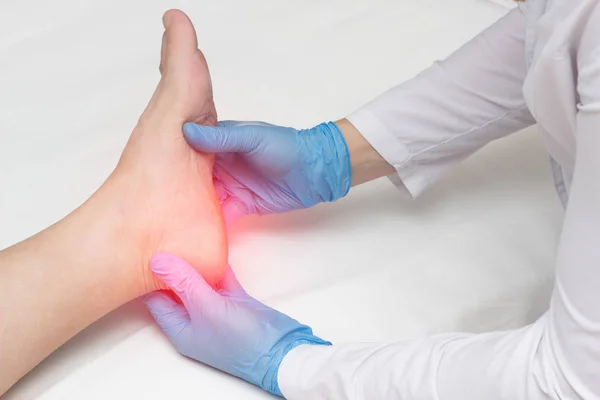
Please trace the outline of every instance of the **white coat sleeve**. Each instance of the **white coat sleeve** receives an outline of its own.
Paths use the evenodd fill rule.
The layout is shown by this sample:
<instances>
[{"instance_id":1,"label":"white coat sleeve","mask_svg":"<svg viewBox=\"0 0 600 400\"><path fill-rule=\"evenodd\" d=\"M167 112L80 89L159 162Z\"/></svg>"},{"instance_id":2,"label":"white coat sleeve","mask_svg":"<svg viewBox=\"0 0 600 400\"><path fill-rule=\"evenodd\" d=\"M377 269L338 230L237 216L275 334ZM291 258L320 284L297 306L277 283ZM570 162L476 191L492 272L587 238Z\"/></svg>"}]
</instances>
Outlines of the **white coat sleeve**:
<instances>
[{"instance_id":1,"label":"white coat sleeve","mask_svg":"<svg viewBox=\"0 0 600 400\"><path fill-rule=\"evenodd\" d=\"M304 345L292 350L283 361L279 373L280 388L288 399L335 400L353 399L426 400L523 400L527 399L544 400L600 400L600 229L600 6L598 6L588 32L584 34L577 52L578 86L579 103L576 124L577 145L575 169L557 259L556 282L549 310L532 325L517 330L482 334L450 334L389 344L355 344L325 347Z\"/></svg>"},{"instance_id":2,"label":"white coat sleeve","mask_svg":"<svg viewBox=\"0 0 600 400\"><path fill-rule=\"evenodd\" d=\"M415 197L449 169L491 141L515 132L533 124L534 120L527 107L522 92L523 82L527 72L525 43L526 17L520 9L516 8L443 61L438 62L412 79L391 89L362 108L347 117L381 156L396 169L397 174L390 177L397 186L407 189L410 196Z\"/></svg>"}]
</instances>

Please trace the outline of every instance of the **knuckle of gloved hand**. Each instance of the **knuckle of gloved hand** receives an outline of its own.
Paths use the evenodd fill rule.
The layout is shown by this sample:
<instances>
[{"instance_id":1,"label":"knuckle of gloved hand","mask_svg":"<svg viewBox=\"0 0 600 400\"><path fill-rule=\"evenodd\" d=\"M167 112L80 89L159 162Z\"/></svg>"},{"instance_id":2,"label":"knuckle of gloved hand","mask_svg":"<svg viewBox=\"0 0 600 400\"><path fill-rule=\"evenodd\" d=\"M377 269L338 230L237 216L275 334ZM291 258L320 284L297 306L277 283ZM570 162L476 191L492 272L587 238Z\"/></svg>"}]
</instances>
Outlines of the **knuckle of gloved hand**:
<instances>
[{"instance_id":1,"label":"knuckle of gloved hand","mask_svg":"<svg viewBox=\"0 0 600 400\"><path fill-rule=\"evenodd\" d=\"M181 293L192 294L198 284L198 278L192 274L188 274L188 275L183 276L178 284L178 289Z\"/></svg>"}]
</instances>

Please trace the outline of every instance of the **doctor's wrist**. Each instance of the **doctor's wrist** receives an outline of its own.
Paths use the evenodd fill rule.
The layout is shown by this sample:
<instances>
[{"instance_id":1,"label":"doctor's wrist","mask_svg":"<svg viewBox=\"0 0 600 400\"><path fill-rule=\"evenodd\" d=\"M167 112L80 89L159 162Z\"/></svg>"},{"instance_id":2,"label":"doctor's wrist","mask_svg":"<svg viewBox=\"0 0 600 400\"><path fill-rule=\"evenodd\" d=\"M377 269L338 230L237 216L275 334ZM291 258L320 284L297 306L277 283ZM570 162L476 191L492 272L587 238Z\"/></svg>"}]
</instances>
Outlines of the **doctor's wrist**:
<instances>
[{"instance_id":1,"label":"doctor's wrist","mask_svg":"<svg viewBox=\"0 0 600 400\"><path fill-rule=\"evenodd\" d=\"M389 164L383 158L371 145L351 122L346 119L343 119L336 122L336 124L343 135L348 147L352 174L352 186L356 186L369 181L385 176L393 174L396 170Z\"/></svg>"}]
</instances>

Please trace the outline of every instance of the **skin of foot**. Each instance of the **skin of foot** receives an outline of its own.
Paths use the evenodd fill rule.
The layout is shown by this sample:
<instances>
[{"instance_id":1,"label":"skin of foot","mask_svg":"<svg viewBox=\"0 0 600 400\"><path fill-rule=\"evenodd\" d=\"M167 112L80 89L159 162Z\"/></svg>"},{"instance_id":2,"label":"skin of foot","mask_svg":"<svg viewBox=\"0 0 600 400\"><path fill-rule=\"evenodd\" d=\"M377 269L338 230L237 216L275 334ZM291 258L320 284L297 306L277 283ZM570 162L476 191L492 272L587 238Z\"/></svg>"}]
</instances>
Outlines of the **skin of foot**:
<instances>
[{"instance_id":1,"label":"skin of foot","mask_svg":"<svg viewBox=\"0 0 600 400\"><path fill-rule=\"evenodd\" d=\"M194 152L183 139L182 126L187 121L214 125L217 119L213 101L211 83L206 61L197 47L196 35L192 24L183 12L174 10L166 13L163 20L165 27L160 68L162 77L152 98L134 130L114 171L100 188L83 204L63 219L35 235L0 252L0 397L19 379L60 346L83 329L112 310L141 295L165 287L153 276L148 262L157 253L170 252L186 260L212 285L221 280L227 265L227 238L220 206L212 182L213 155Z\"/></svg>"},{"instance_id":2,"label":"skin of foot","mask_svg":"<svg viewBox=\"0 0 600 400\"><path fill-rule=\"evenodd\" d=\"M166 30L164 34L160 69L162 77L154 94L129 140L117 167L101 191L119 203L127 222L126 235L134 239L131 249L135 254L145 285L145 292L163 287L148 270L149 261L154 254L165 251L176 254L191 263L207 281L214 284L222 278L227 261L227 241L219 203L212 184L212 171L214 155L199 153L189 147L182 134L182 127L185 122L192 121L202 125L216 125L217 119L209 71L206 60L199 49L194 28L185 14L176 10L165 14L163 21Z\"/></svg>"}]
</instances>

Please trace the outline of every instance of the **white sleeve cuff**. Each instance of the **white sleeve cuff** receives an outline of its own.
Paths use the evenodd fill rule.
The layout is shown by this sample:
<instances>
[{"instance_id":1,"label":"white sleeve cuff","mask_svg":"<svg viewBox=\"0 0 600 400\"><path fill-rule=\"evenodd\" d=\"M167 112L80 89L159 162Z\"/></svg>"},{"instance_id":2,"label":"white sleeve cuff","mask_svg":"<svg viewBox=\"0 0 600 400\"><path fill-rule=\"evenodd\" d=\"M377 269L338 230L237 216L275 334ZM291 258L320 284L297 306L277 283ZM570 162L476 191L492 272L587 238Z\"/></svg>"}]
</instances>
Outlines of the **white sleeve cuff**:
<instances>
[{"instance_id":1,"label":"white sleeve cuff","mask_svg":"<svg viewBox=\"0 0 600 400\"><path fill-rule=\"evenodd\" d=\"M376 151L396 170L396 174L388 177L396 187L397 187L406 195L412 199L418 197L427 187L430 182L420 173L418 165L412 157L407 147L385 127L377 117L369 111L367 106L356 111L349 116L347 118Z\"/></svg>"},{"instance_id":2,"label":"white sleeve cuff","mask_svg":"<svg viewBox=\"0 0 600 400\"><path fill-rule=\"evenodd\" d=\"M324 362L323 357L328 358L332 353L332 346L315 345L305 344L293 349L286 355L280 365L278 373L278 382L279 388L285 398L291 400L304 398L305 392L301 389L305 383L301 380L300 372L306 372L307 369L311 371L317 370L316 365Z\"/></svg>"}]
</instances>

